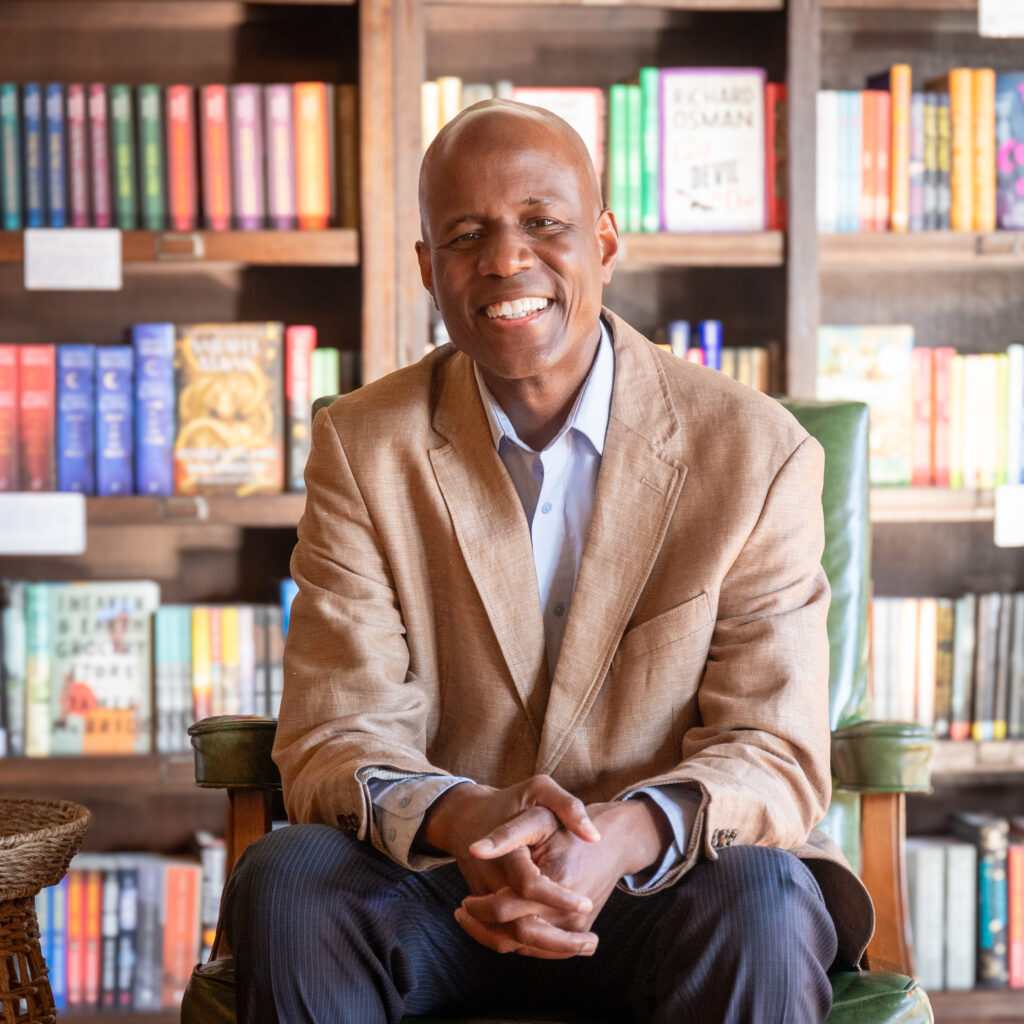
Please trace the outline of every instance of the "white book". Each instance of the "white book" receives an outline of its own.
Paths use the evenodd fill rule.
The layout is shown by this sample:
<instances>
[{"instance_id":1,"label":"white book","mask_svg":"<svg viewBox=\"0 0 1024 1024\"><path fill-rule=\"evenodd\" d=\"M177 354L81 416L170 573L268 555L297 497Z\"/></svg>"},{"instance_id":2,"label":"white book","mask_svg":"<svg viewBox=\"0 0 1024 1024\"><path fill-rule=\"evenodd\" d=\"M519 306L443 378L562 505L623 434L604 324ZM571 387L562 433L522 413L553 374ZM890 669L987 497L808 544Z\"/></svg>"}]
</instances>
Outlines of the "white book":
<instances>
[{"instance_id":1,"label":"white book","mask_svg":"<svg viewBox=\"0 0 1024 1024\"><path fill-rule=\"evenodd\" d=\"M421 122L422 146L424 151L429 147L440 127L440 88L436 80L423 81L421 88Z\"/></svg>"},{"instance_id":2,"label":"white book","mask_svg":"<svg viewBox=\"0 0 1024 1024\"><path fill-rule=\"evenodd\" d=\"M1006 483L1017 484L1024 482L1024 460L1022 460L1022 431L1024 431L1024 344L1015 343L1008 346L1007 352L1009 360L1007 457L1006 462Z\"/></svg>"},{"instance_id":3,"label":"white book","mask_svg":"<svg viewBox=\"0 0 1024 1024\"><path fill-rule=\"evenodd\" d=\"M543 108L562 118L579 134L591 156L599 181L603 177L605 158L605 94L602 89L591 87L525 87L517 86L512 89L511 98L516 101Z\"/></svg>"},{"instance_id":4,"label":"white book","mask_svg":"<svg viewBox=\"0 0 1024 1024\"><path fill-rule=\"evenodd\" d=\"M822 90L817 95L817 219L819 233L833 233L837 231L838 220L838 93L833 90Z\"/></svg>"},{"instance_id":5,"label":"white book","mask_svg":"<svg viewBox=\"0 0 1024 1024\"><path fill-rule=\"evenodd\" d=\"M972 990L976 984L977 886L977 849L971 842L950 838L944 841L946 857L945 930L945 986L947 990Z\"/></svg>"},{"instance_id":6,"label":"white book","mask_svg":"<svg viewBox=\"0 0 1024 1024\"><path fill-rule=\"evenodd\" d=\"M965 489L978 489L981 485L981 477L982 439L988 432L986 428L986 419L983 396L983 357L978 355L966 355L964 361L963 465L963 485Z\"/></svg>"},{"instance_id":7,"label":"white book","mask_svg":"<svg viewBox=\"0 0 1024 1024\"><path fill-rule=\"evenodd\" d=\"M872 681L871 719L886 720L888 716L888 695L890 684L888 669L888 636L889 618L887 604L890 599L884 598L874 598L872 605L872 647L871 651Z\"/></svg>"},{"instance_id":8,"label":"white book","mask_svg":"<svg viewBox=\"0 0 1024 1024\"><path fill-rule=\"evenodd\" d=\"M938 622L938 601L934 598L922 598L918 606L917 654L916 720L923 725L932 727L935 721L935 695Z\"/></svg>"},{"instance_id":9,"label":"white book","mask_svg":"<svg viewBox=\"0 0 1024 1024\"><path fill-rule=\"evenodd\" d=\"M945 904L946 890L944 845L932 838L907 838L905 847L908 888L908 901L917 980L926 991L937 991L944 988L945 966Z\"/></svg>"}]
</instances>

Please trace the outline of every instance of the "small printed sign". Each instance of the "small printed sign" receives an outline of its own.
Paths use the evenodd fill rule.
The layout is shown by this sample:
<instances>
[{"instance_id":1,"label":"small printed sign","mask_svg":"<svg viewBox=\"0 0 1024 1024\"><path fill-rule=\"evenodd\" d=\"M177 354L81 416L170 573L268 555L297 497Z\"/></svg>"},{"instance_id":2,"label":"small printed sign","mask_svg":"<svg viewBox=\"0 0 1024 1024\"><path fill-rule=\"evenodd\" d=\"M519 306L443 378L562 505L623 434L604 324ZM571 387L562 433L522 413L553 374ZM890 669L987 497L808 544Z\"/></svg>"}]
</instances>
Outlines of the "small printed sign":
<instances>
[{"instance_id":1,"label":"small printed sign","mask_svg":"<svg viewBox=\"0 0 1024 1024\"><path fill-rule=\"evenodd\" d=\"M87 290L120 290L122 286L122 254L121 231L116 229L27 229L24 233L24 259L25 289L30 290L74 291Z\"/></svg>"},{"instance_id":2,"label":"small printed sign","mask_svg":"<svg viewBox=\"0 0 1024 1024\"><path fill-rule=\"evenodd\" d=\"M1006 38L1011 37L1024 37L1024 4L1019 0L978 0L979 34L984 37Z\"/></svg>"},{"instance_id":3,"label":"small printed sign","mask_svg":"<svg viewBox=\"0 0 1024 1024\"><path fill-rule=\"evenodd\" d=\"M1024 547L1024 485L1000 485L995 492L995 519L994 544L999 547Z\"/></svg>"},{"instance_id":4,"label":"small printed sign","mask_svg":"<svg viewBox=\"0 0 1024 1024\"><path fill-rule=\"evenodd\" d=\"M86 501L81 493L34 492L0 493L0 555L74 555L84 553L86 548Z\"/></svg>"}]
</instances>

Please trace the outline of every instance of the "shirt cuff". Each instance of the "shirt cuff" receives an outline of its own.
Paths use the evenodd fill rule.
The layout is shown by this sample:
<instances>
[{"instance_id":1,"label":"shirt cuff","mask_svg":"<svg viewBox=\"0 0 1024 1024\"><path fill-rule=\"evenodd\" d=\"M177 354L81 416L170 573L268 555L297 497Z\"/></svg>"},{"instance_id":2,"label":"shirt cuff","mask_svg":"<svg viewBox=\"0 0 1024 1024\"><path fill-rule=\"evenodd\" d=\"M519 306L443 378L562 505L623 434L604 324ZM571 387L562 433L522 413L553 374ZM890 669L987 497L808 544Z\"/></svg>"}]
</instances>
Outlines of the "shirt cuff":
<instances>
[{"instance_id":1,"label":"shirt cuff","mask_svg":"<svg viewBox=\"0 0 1024 1024\"><path fill-rule=\"evenodd\" d=\"M454 785L474 781L468 778L445 775L399 775L393 771L370 769L366 774L365 781L371 794L373 816L372 841L375 847L401 865L415 871L421 871L451 861L449 856L438 857L413 852L412 846L428 809L445 792Z\"/></svg>"},{"instance_id":2,"label":"shirt cuff","mask_svg":"<svg viewBox=\"0 0 1024 1024\"><path fill-rule=\"evenodd\" d=\"M683 860L688 837L699 812L701 801L688 784L667 784L662 786L641 788L626 795L625 800L645 796L658 808L668 822L672 833L672 839L667 845L658 861L642 871L631 875L623 876L622 883L629 892L642 894L656 888L665 875Z\"/></svg>"}]
</instances>

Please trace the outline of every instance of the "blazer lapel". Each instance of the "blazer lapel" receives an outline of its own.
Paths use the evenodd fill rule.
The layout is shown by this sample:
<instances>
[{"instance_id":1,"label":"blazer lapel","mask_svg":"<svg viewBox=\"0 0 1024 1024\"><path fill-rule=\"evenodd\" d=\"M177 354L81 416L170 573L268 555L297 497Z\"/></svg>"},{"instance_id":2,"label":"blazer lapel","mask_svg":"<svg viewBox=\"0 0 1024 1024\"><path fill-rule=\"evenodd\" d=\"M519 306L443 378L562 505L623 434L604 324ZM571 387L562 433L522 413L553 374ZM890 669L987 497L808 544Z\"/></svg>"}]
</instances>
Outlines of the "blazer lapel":
<instances>
[{"instance_id":1,"label":"blazer lapel","mask_svg":"<svg viewBox=\"0 0 1024 1024\"><path fill-rule=\"evenodd\" d=\"M470 362L461 352L451 358L434 417L434 428L449 442L429 453L436 481L445 501L464 560L476 586L522 704L538 741L540 736L547 685L544 629L530 535L523 508L510 478L495 449Z\"/></svg>"},{"instance_id":2,"label":"blazer lapel","mask_svg":"<svg viewBox=\"0 0 1024 1024\"><path fill-rule=\"evenodd\" d=\"M536 768L538 774L550 774L564 755L574 731L592 705L659 552L688 469L680 458L680 426L666 381L649 342L608 311L603 313L612 330L616 363L611 412L588 537L586 541L565 634L548 699Z\"/></svg>"}]
</instances>

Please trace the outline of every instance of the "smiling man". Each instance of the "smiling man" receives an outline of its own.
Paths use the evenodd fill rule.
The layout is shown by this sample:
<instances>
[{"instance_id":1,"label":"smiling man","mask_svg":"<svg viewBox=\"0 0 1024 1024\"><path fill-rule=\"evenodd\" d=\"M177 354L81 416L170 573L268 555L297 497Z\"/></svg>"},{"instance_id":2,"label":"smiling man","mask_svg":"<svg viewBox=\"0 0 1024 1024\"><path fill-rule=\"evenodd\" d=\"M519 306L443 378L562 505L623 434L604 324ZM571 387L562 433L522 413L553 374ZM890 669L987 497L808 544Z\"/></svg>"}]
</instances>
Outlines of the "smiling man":
<instances>
[{"instance_id":1,"label":"smiling man","mask_svg":"<svg viewBox=\"0 0 1024 1024\"><path fill-rule=\"evenodd\" d=\"M827 585L822 568L821 449L778 404L716 373L661 352L600 304L615 265L619 239L582 141L562 120L536 108L494 100L466 110L441 131L424 158L420 190L423 239L416 245L422 276L453 343L318 413L292 573L298 585L285 656L285 688L275 752L293 825L251 846L229 882L224 913L238 969L239 1017L245 1021L394 1023L404 1014L507 1012L517 1007L575 1010L616 1022L794 1024L824 1021L830 1006L829 965L857 963L871 931L871 901L836 849L813 829L829 798Z\"/></svg>"}]
</instances>

